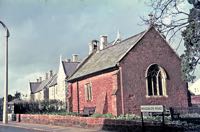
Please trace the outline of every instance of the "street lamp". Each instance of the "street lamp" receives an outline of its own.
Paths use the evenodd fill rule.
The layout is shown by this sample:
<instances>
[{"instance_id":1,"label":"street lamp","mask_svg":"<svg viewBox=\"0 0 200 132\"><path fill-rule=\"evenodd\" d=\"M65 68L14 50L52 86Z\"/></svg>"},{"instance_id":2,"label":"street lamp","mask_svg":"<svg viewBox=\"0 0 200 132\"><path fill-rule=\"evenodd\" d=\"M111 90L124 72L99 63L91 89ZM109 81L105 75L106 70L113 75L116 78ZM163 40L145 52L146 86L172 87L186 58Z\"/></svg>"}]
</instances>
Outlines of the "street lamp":
<instances>
[{"instance_id":1,"label":"street lamp","mask_svg":"<svg viewBox=\"0 0 200 132\"><path fill-rule=\"evenodd\" d=\"M5 24L1 21L0 22L0 23L3 27L5 30L5 73L4 78L5 76L4 80L5 78L4 83L4 97L3 112L3 123L6 124L8 123L8 115L7 111L8 105L8 37L10 36L9 31Z\"/></svg>"}]
</instances>

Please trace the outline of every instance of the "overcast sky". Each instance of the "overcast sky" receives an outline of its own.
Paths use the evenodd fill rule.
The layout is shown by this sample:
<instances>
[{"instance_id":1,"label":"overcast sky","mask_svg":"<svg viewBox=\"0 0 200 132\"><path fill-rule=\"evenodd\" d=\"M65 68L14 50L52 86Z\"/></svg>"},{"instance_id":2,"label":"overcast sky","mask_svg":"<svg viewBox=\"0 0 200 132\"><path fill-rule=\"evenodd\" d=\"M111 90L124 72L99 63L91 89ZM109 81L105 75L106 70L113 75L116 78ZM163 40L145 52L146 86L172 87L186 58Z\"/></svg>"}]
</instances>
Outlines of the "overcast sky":
<instances>
[{"instance_id":1,"label":"overcast sky","mask_svg":"<svg viewBox=\"0 0 200 132\"><path fill-rule=\"evenodd\" d=\"M29 81L35 81L40 76L52 69L55 73L57 71L59 63L59 56L61 55L65 58L71 58L71 54L79 54L81 59L82 58L88 55L88 43L93 39L99 39L99 35L108 35L108 40L111 41L116 38L117 30L119 29L123 38L125 38L147 29L147 26L141 25L141 21L140 16L148 16L150 11L142 0L0 0L0 20L6 24L10 31L9 46L9 93L14 93L15 91L19 91L25 94L29 94ZM0 83L0 96L3 96L3 81L4 61L3 29L0 28ZM181 47L178 52L180 55L183 50ZM171 46L176 48L176 44Z\"/></svg>"}]
</instances>

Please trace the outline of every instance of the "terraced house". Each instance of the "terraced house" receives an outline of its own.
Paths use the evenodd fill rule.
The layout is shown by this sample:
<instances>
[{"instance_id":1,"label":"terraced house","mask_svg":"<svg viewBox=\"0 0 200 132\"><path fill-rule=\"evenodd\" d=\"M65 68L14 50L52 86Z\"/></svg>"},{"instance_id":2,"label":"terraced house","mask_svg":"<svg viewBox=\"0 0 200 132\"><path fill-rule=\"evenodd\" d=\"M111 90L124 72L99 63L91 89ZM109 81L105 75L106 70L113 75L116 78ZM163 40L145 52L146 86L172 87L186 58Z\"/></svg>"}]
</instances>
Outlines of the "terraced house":
<instances>
[{"instance_id":1,"label":"terraced house","mask_svg":"<svg viewBox=\"0 0 200 132\"><path fill-rule=\"evenodd\" d=\"M30 96L32 101L39 101L48 100L49 98L49 93L48 89L50 84L51 84L51 82L56 75L55 74L54 76L52 71L50 71L51 73L49 79L47 75L45 79L46 80L42 80L42 77L38 78L40 79L36 79L36 82L30 82L30 84L31 96Z\"/></svg>"},{"instance_id":2,"label":"terraced house","mask_svg":"<svg viewBox=\"0 0 200 132\"><path fill-rule=\"evenodd\" d=\"M101 36L100 41L94 39L89 45L89 56L82 62L74 73L67 81L70 82L69 89L70 93L68 97L71 101L71 111L76 112L81 112L86 107L96 107L95 112L103 114L106 113L112 113L113 115L117 115L129 113L140 114L140 105L163 105L167 108L172 107L188 107L187 84L181 77L181 60L162 35L152 26L149 29L140 33L123 40L121 40L119 36L114 42L108 43L107 36Z\"/></svg>"},{"instance_id":3,"label":"terraced house","mask_svg":"<svg viewBox=\"0 0 200 132\"><path fill-rule=\"evenodd\" d=\"M67 84L66 80L75 70L79 63L78 59L78 55L73 55L72 60L68 59L69 60L62 60L62 57L60 57L60 62L57 74L53 74L53 70L48 73L46 73L45 78L43 81L41 76L36 82L30 82L31 98L31 100L35 101L50 100L57 100L62 101L66 106L66 100Z\"/></svg>"}]
</instances>

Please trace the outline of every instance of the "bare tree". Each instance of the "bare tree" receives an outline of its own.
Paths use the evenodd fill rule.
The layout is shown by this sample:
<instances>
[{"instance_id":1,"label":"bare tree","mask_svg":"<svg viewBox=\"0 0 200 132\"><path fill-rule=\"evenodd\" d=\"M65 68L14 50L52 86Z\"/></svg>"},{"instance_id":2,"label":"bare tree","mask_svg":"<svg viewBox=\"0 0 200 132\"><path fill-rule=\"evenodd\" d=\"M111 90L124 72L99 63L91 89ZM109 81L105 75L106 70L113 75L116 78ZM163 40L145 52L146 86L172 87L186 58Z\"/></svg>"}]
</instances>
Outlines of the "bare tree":
<instances>
[{"instance_id":1,"label":"bare tree","mask_svg":"<svg viewBox=\"0 0 200 132\"><path fill-rule=\"evenodd\" d=\"M189 23L188 18L189 14L185 11L182 9L182 5L186 2L188 2L185 0L151 0L146 4L152 8L151 16L152 14L154 20L153 21L155 22L156 26L160 32L164 34L169 40L170 41L172 40L174 36L186 27ZM142 19L146 24L150 24L150 20L143 17Z\"/></svg>"},{"instance_id":2,"label":"bare tree","mask_svg":"<svg viewBox=\"0 0 200 132\"><path fill-rule=\"evenodd\" d=\"M162 34L164 34L169 41L174 40L172 39L176 37L176 35L181 35L182 38L181 38L177 48L182 44L182 39L186 49L181 57L182 59L182 66L183 76L186 81L192 81L195 79L194 72L198 64L200 64L200 0L150 0L148 4L152 9L151 19L150 20L148 19L142 18L145 23L147 24L151 24L153 20L154 24ZM184 7L183 9L183 5L188 4L188 3L193 5L193 6L188 13Z\"/></svg>"}]
</instances>

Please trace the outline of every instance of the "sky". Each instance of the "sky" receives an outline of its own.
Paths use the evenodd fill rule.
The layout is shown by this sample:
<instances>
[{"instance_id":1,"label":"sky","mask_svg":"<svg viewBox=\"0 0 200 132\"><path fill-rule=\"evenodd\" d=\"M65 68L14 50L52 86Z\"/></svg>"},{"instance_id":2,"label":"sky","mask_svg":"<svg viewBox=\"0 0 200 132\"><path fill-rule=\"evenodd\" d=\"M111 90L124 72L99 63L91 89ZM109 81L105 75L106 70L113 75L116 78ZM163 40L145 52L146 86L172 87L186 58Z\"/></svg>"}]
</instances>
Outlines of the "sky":
<instances>
[{"instance_id":1,"label":"sky","mask_svg":"<svg viewBox=\"0 0 200 132\"><path fill-rule=\"evenodd\" d=\"M108 35L108 41L114 40L119 29L123 40L124 39L148 28L149 27L143 24L140 17L144 16L147 17L151 10L148 7L143 0L0 0L0 20L6 24L10 32L9 43L9 93L12 94L18 91L22 92L24 94L30 94L29 81L34 81L41 76L44 78L45 73L51 70L57 73L60 55L65 59L71 58L73 54L78 54L81 59L88 55L88 43L94 39L99 39L100 35ZM3 96L4 64L4 30L0 27L0 96ZM178 54L183 53L183 47L179 47ZM172 47L176 49L177 44L173 44Z\"/></svg>"}]
</instances>

